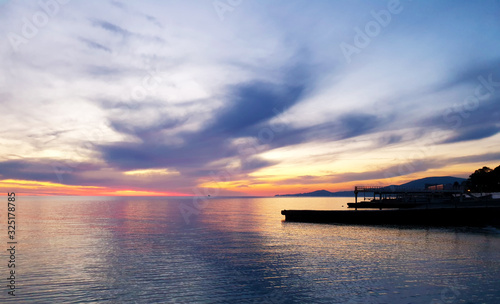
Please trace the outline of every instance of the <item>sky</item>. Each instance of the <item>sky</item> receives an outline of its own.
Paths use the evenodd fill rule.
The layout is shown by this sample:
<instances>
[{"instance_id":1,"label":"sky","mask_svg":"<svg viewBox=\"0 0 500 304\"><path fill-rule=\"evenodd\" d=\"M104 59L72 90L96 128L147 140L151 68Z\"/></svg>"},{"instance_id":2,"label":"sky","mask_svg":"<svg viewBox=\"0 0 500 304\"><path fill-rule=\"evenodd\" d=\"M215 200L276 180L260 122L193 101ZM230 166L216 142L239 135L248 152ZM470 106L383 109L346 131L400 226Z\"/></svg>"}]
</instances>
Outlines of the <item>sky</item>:
<instances>
[{"instance_id":1,"label":"sky","mask_svg":"<svg viewBox=\"0 0 500 304\"><path fill-rule=\"evenodd\" d=\"M0 187L2 191L31 195L269 195L307 192L322 189L333 191L352 190L355 185L391 185L429 176L454 176L467 178L476 168L500 166L500 1L359 1L355 0L307 1L278 0L274 1L222 0L193 1L0 0L0 155Z\"/></svg>"}]
</instances>

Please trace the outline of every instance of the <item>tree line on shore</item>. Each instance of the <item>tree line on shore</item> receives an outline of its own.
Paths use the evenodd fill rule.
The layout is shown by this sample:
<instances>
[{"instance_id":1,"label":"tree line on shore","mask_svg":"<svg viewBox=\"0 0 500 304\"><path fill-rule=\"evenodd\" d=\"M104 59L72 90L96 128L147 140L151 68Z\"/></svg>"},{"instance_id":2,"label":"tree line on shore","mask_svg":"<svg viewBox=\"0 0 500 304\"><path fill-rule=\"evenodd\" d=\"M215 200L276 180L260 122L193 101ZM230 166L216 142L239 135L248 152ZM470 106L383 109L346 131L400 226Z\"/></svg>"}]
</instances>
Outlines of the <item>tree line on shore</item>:
<instances>
[{"instance_id":1,"label":"tree line on shore","mask_svg":"<svg viewBox=\"0 0 500 304\"><path fill-rule=\"evenodd\" d=\"M500 165L494 169L485 166L485 167L475 170L475 172L470 175L466 182L466 188L472 192L500 192Z\"/></svg>"}]
</instances>

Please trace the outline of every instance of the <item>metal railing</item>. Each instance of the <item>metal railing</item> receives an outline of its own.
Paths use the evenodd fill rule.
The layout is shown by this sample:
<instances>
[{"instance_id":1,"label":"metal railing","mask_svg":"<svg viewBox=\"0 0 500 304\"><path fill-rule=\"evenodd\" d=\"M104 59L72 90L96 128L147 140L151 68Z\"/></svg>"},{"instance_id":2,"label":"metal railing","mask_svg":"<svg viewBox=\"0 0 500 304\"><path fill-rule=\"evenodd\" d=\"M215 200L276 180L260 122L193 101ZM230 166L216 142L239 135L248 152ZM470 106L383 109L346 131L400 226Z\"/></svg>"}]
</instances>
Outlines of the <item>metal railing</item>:
<instances>
[{"instance_id":1,"label":"metal railing","mask_svg":"<svg viewBox=\"0 0 500 304\"><path fill-rule=\"evenodd\" d=\"M354 192L364 192L385 193L437 193L441 192L454 193L462 193L465 191L463 187L456 187L445 185L439 185L440 187L432 186L426 189L420 188L411 187L389 186L355 186Z\"/></svg>"}]
</instances>

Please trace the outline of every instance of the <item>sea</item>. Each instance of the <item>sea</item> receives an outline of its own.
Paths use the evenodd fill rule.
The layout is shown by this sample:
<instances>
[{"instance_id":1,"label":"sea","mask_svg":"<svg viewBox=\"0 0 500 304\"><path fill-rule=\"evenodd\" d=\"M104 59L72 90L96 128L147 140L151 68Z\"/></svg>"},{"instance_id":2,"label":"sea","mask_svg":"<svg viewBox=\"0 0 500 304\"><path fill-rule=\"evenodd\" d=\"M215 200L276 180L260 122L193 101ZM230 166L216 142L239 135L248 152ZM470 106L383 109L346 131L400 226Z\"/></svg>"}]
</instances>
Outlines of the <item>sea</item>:
<instances>
[{"instance_id":1,"label":"sea","mask_svg":"<svg viewBox=\"0 0 500 304\"><path fill-rule=\"evenodd\" d=\"M363 303L500 303L500 229L496 227L431 228L427 227L316 224L284 222L283 209L342 210L353 198L246 197L40 197L19 196L16 201L15 268L15 296L11 295L9 260L10 256L7 234L7 203L0 212L4 232L0 265L1 278L0 303L344 303L348 304Z\"/></svg>"}]
</instances>

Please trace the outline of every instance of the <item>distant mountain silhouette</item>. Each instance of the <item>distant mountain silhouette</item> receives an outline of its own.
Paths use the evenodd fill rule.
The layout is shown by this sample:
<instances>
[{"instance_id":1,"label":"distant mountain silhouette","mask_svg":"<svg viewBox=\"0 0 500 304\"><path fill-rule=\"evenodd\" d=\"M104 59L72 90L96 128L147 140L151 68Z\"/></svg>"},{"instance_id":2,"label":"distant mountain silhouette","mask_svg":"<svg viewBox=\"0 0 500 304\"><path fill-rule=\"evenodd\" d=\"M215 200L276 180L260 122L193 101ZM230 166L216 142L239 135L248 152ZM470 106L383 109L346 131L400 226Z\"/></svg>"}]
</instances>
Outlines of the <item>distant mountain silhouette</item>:
<instances>
[{"instance_id":1,"label":"distant mountain silhouette","mask_svg":"<svg viewBox=\"0 0 500 304\"><path fill-rule=\"evenodd\" d=\"M388 188L393 187L397 188L401 187L405 187L419 189L424 189L426 184L452 184L455 182L461 183L467 179L463 178L447 176L443 176L441 177L428 177L420 179L415 180L404 184L398 185L390 185L386 187ZM274 196L281 196L304 197L337 197L354 196L354 189L351 191L344 191L332 192L325 190L319 190L307 193L290 194L276 195Z\"/></svg>"},{"instance_id":2,"label":"distant mountain silhouette","mask_svg":"<svg viewBox=\"0 0 500 304\"><path fill-rule=\"evenodd\" d=\"M436 185L445 184L453 184L454 182L458 182L459 184L466 180L465 178L461 178L448 176L443 176L441 177L429 177L415 180L395 187L399 187L418 188L424 189L426 184L438 184Z\"/></svg>"},{"instance_id":3,"label":"distant mountain silhouette","mask_svg":"<svg viewBox=\"0 0 500 304\"><path fill-rule=\"evenodd\" d=\"M313 192L305 193L292 194L276 195L277 196L296 196L319 197L340 196L344 196L343 195L339 195L340 192L332 192L325 190L318 190ZM347 192L352 193L352 191L344 191Z\"/></svg>"}]
</instances>

